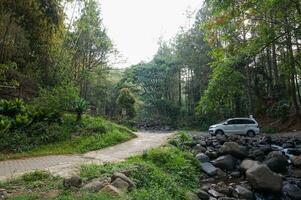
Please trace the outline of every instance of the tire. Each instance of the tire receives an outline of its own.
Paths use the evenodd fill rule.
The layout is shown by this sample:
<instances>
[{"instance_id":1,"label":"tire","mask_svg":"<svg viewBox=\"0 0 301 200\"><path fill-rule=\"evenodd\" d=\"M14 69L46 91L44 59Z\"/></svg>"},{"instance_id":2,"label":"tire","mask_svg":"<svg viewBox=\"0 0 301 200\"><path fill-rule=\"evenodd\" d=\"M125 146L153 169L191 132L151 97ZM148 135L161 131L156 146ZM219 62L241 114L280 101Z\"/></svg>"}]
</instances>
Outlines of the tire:
<instances>
[{"instance_id":1,"label":"tire","mask_svg":"<svg viewBox=\"0 0 301 200\"><path fill-rule=\"evenodd\" d=\"M215 133L217 135L224 135L224 132L221 130L216 130Z\"/></svg>"},{"instance_id":2,"label":"tire","mask_svg":"<svg viewBox=\"0 0 301 200\"><path fill-rule=\"evenodd\" d=\"M256 134L255 133L253 130L249 130L248 132L247 130L247 136L250 137L255 137Z\"/></svg>"}]
</instances>

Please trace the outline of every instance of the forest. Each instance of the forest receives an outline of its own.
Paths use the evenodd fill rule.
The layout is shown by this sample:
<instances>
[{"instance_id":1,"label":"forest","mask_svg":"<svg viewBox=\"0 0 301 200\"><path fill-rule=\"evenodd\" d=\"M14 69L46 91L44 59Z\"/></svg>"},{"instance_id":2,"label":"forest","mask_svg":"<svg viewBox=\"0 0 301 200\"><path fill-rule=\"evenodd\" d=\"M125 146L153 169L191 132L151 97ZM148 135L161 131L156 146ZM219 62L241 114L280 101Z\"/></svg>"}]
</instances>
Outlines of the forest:
<instances>
[{"instance_id":1,"label":"forest","mask_svg":"<svg viewBox=\"0 0 301 200\"><path fill-rule=\"evenodd\" d=\"M118 67L123 58L104 22L101 0L0 0L0 199L19 200L38 200L42 199L65 200L173 200L246 199L251 200L278 199L293 200L301 198L301 27L301 0L204 0L194 15L187 13L188 27L179 28L178 33L168 40L159 39L157 52L148 59L122 68ZM208 134L208 129L213 124L231 117L255 117L259 125L253 120L243 118L260 132L259 136L252 130L247 130L244 136L235 135L235 130L228 135L221 130L220 134ZM166 11L166 18L175 7L171 4ZM148 8L154 16L157 11ZM123 25L129 29L134 27L127 24ZM152 20L142 22L148 25Z\"/></svg>"},{"instance_id":2,"label":"forest","mask_svg":"<svg viewBox=\"0 0 301 200\"><path fill-rule=\"evenodd\" d=\"M69 131L61 130L63 124L70 120L77 129L88 129L83 124L87 117L99 117L103 120L110 120L134 129L145 128L189 128L206 130L210 124L231 117L242 117L255 116L266 131L292 130L300 128L301 80L301 2L296 0L279 0L257 1L253 0L235 1L206 0L198 11L193 24L188 30L181 29L174 38L168 41L161 41L158 51L149 62L144 61L124 69L116 69L115 65L118 61L119 53L111 40L103 23L101 9L96 0L34 0L20 1L2 0L0 6L0 128L2 136L8 141L0 145L2 150L16 150L7 144L15 145L17 138L33 138L34 146L65 139L70 136ZM26 139L25 149L33 141Z\"/></svg>"}]
</instances>

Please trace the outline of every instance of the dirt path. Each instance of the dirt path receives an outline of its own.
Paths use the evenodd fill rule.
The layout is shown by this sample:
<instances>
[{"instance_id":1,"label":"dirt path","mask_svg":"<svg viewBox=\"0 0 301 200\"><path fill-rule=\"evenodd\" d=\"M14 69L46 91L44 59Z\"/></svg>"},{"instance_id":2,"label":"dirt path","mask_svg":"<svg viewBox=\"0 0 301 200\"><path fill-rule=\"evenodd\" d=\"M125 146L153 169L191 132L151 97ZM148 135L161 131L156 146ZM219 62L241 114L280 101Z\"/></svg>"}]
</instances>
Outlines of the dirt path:
<instances>
[{"instance_id":1,"label":"dirt path","mask_svg":"<svg viewBox=\"0 0 301 200\"><path fill-rule=\"evenodd\" d=\"M0 163L0 180L4 180L12 178L31 171L38 170L48 170L55 175L60 175L66 177L71 175L77 172L78 168L81 164L88 163L94 163L101 164L107 162L112 162L121 161L131 156L136 155L141 153L145 150L159 146L164 144L167 140L174 133L142 132L137 133L137 138L131 140L114 146L80 155L69 155L47 156L14 160L2 161Z\"/></svg>"}]
</instances>

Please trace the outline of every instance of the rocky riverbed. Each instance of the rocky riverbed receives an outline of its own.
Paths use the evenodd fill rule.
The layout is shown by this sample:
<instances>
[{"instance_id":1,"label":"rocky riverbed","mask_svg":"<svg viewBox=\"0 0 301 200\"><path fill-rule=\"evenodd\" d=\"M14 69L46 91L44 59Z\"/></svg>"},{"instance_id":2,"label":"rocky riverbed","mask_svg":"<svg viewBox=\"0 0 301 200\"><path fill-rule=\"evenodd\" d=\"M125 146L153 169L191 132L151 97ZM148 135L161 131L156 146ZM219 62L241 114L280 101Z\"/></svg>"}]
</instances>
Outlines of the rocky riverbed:
<instances>
[{"instance_id":1,"label":"rocky riverbed","mask_svg":"<svg viewBox=\"0 0 301 200\"><path fill-rule=\"evenodd\" d=\"M301 199L301 139L296 137L268 136L249 138L241 136L226 136L222 135L214 136L197 136L193 135L193 141L190 145L190 150L194 152L204 174L202 178L202 188L195 193L189 194L190 199L204 199L221 200L242 199L253 200L251 199L266 200L283 199L287 200L291 199L294 200Z\"/></svg>"}]
</instances>

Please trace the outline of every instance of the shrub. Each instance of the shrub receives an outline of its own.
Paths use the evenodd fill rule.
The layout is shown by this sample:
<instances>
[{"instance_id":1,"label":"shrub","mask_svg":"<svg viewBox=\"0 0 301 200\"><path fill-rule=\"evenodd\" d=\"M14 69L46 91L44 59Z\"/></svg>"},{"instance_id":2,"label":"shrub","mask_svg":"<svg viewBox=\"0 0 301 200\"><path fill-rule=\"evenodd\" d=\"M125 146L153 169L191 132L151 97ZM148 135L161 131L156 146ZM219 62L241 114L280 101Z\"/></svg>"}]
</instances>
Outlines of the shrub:
<instances>
[{"instance_id":1,"label":"shrub","mask_svg":"<svg viewBox=\"0 0 301 200\"><path fill-rule=\"evenodd\" d=\"M39 181L50 178L51 177L50 173L46 171L36 170L36 171L24 174L22 177L23 180L27 182Z\"/></svg>"},{"instance_id":2,"label":"shrub","mask_svg":"<svg viewBox=\"0 0 301 200\"><path fill-rule=\"evenodd\" d=\"M173 147L161 147L163 148L159 148L151 150L144 156L144 160L147 160L152 162L156 165L163 169L165 171L173 175L178 183L181 183L187 185L185 186L195 187L198 181L199 170L197 168L197 163L194 158L192 154L182 151L177 148Z\"/></svg>"},{"instance_id":3,"label":"shrub","mask_svg":"<svg viewBox=\"0 0 301 200\"><path fill-rule=\"evenodd\" d=\"M278 102L270 108L267 111L270 116L274 118L287 119L289 115L290 109L290 107L289 102L285 101L280 101Z\"/></svg>"}]
</instances>

